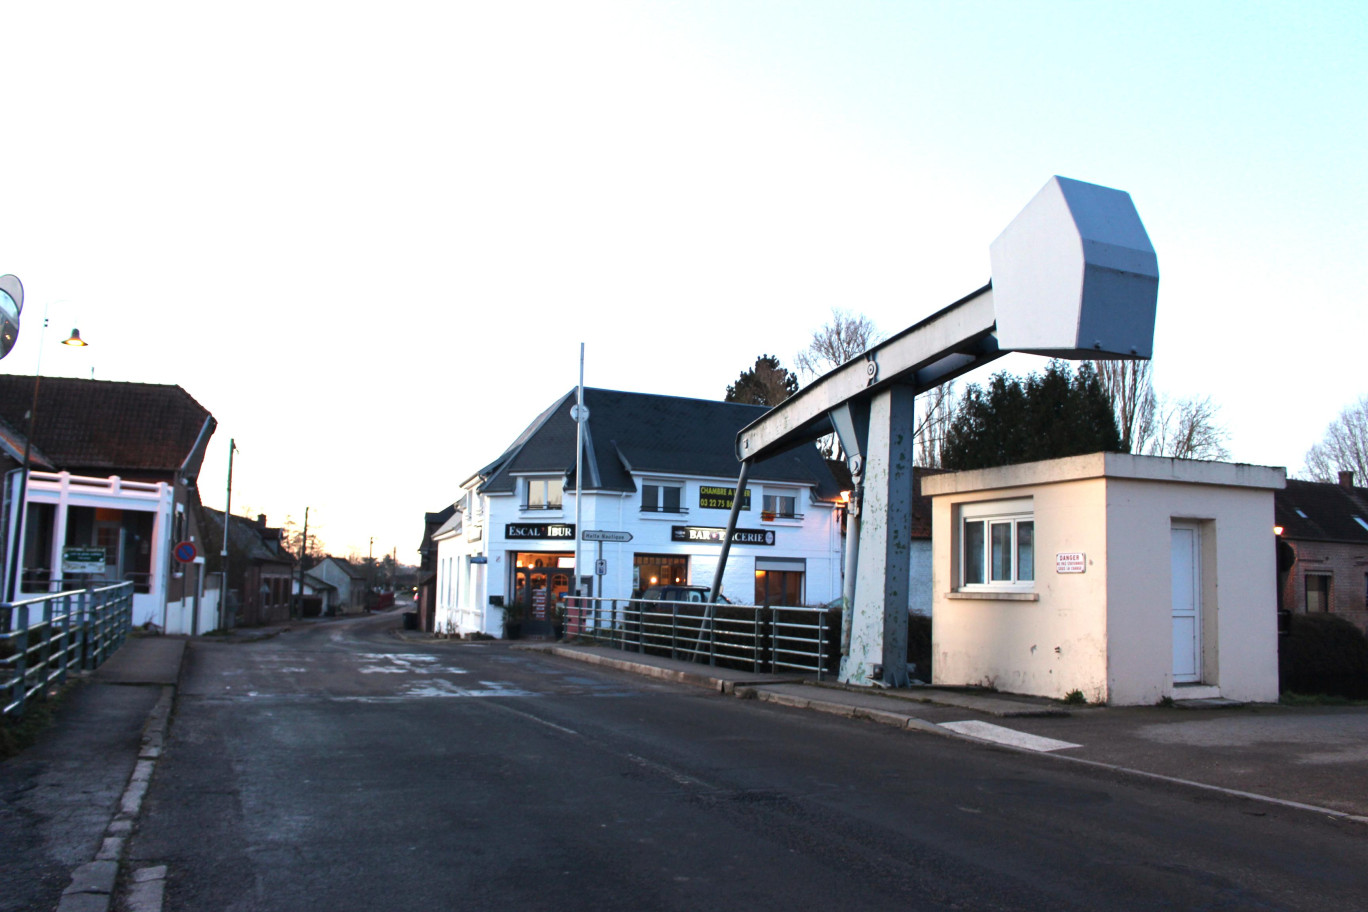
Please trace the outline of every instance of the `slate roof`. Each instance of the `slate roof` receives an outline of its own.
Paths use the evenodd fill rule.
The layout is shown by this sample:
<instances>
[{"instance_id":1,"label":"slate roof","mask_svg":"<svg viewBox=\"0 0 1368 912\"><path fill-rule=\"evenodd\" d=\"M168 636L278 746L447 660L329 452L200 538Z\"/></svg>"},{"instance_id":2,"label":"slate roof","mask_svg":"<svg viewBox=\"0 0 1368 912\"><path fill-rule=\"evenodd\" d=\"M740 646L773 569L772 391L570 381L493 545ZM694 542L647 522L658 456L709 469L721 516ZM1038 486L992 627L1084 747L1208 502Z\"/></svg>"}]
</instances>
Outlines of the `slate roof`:
<instances>
[{"instance_id":1,"label":"slate roof","mask_svg":"<svg viewBox=\"0 0 1368 912\"><path fill-rule=\"evenodd\" d=\"M263 527L251 518L234 515L229 525L231 544L253 562L296 564L295 557L279 547L280 528ZM213 530L215 541L222 541L223 512L204 506L203 513L208 528Z\"/></svg>"},{"instance_id":2,"label":"slate roof","mask_svg":"<svg viewBox=\"0 0 1368 912\"><path fill-rule=\"evenodd\" d=\"M176 473L191 456L207 421L213 421L210 413L179 386L46 377L41 380L33 442L57 468L80 474L102 475L117 474L132 478ZM25 430L33 396L35 377L0 374L0 417L14 429Z\"/></svg>"},{"instance_id":3,"label":"slate roof","mask_svg":"<svg viewBox=\"0 0 1368 912\"><path fill-rule=\"evenodd\" d=\"M737 432L769 410L764 406L589 388L585 388L585 403L591 415L586 425L584 490L635 492L631 473L736 478L741 467L733 452ZM576 399L573 389L541 414L498 459L477 473L485 479L479 490L485 493L515 493L517 474L563 473L574 481L576 427L568 412ZM840 490L815 446L804 446L752 466L750 482L786 482L814 486L819 500L838 501Z\"/></svg>"},{"instance_id":4,"label":"slate roof","mask_svg":"<svg viewBox=\"0 0 1368 912\"><path fill-rule=\"evenodd\" d=\"M1368 489L1338 484L1289 479L1284 489L1275 491L1275 523L1283 527L1283 539L1368 544L1368 495Z\"/></svg>"}]
</instances>

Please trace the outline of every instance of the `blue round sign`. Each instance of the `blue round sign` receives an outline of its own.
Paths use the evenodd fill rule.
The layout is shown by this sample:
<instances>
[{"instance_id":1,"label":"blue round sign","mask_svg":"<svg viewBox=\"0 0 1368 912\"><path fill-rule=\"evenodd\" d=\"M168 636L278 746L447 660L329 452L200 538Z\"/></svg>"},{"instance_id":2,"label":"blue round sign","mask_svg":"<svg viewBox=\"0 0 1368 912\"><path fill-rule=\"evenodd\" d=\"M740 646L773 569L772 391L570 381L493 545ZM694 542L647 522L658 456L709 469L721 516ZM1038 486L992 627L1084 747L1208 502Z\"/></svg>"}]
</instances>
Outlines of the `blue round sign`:
<instances>
[{"instance_id":1,"label":"blue round sign","mask_svg":"<svg viewBox=\"0 0 1368 912\"><path fill-rule=\"evenodd\" d=\"M184 541L177 544L174 549L173 553L177 560L184 563L192 562L197 557L197 549L194 542Z\"/></svg>"}]
</instances>

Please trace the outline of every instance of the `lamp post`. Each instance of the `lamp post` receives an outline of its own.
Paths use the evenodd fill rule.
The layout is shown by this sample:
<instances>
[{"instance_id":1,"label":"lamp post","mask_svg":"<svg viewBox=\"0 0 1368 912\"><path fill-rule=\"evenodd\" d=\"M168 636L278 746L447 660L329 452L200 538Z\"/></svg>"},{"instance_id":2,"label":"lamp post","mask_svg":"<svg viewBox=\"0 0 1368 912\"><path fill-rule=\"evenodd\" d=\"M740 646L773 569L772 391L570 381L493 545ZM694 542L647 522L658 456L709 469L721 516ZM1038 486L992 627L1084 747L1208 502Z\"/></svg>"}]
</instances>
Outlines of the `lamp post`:
<instances>
[{"instance_id":1,"label":"lamp post","mask_svg":"<svg viewBox=\"0 0 1368 912\"><path fill-rule=\"evenodd\" d=\"M23 542L26 536L27 514L26 498L31 468L31 450L38 409L41 378L41 362L48 322L46 307L36 360L32 400L28 414L24 449L21 466L20 488L14 506L19 512L18 522L14 523L15 533L10 552L8 600L12 602L18 597L22 574L21 556ZM11 348L18 333L17 315L22 306L22 286L16 302L11 287L0 284L0 294L17 305L12 337L8 336L9 325L7 319L3 327L4 338L0 339L1 357ZM73 347L87 347L88 343L82 341L78 329L73 328L70 335L62 344ZM0 299L0 308L7 310L7 302ZM14 279L14 285L19 281L12 276L5 276L0 279Z\"/></svg>"}]
</instances>

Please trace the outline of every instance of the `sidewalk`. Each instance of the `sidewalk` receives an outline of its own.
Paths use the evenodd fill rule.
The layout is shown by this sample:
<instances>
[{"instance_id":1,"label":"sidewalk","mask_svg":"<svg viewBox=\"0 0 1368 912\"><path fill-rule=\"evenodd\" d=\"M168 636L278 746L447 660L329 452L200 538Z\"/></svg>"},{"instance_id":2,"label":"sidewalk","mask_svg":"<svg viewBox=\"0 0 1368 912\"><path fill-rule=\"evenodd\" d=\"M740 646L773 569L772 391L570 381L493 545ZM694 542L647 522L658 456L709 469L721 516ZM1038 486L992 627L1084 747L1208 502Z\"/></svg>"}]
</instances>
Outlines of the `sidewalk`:
<instances>
[{"instance_id":1,"label":"sidewalk","mask_svg":"<svg viewBox=\"0 0 1368 912\"><path fill-rule=\"evenodd\" d=\"M961 738L1157 781L1244 797L1264 803L1301 808L1368 825L1368 707L1291 707L1269 704L1244 705L1212 701L1167 707L1073 707L1058 701L961 689L924 687L879 691L779 676L759 675L593 646L550 644L517 647L792 708L843 716L939 736Z\"/></svg>"},{"instance_id":2,"label":"sidewalk","mask_svg":"<svg viewBox=\"0 0 1368 912\"><path fill-rule=\"evenodd\" d=\"M59 912L103 912L110 909L124 843L131 831L161 748L186 645L185 638L131 636L105 664L89 674L84 684L73 689L57 711L55 723L30 750L0 765L0 844L5 847L5 889L0 892L0 911L58 908ZM158 902L160 907L160 881L152 879Z\"/></svg>"}]
</instances>

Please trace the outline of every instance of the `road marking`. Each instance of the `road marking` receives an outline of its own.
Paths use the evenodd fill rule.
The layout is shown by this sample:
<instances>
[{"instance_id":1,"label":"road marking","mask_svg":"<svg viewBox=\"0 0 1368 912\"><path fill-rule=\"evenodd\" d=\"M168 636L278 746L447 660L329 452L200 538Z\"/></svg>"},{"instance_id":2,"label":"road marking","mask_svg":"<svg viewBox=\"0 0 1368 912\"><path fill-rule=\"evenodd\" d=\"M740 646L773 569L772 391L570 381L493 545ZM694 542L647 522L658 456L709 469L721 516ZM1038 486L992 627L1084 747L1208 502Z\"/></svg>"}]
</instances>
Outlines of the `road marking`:
<instances>
[{"instance_id":1,"label":"road marking","mask_svg":"<svg viewBox=\"0 0 1368 912\"><path fill-rule=\"evenodd\" d=\"M1079 744L1033 735L982 721L971 720L958 722L941 723L939 727L978 739L1027 750L1043 752L1082 747Z\"/></svg>"},{"instance_id":2,"label":"road marking","mask_svg":"<svg viewBox=\"0 0 1368 912\"><path fill-rule=\"evenodd\" d=\"M505 705L497 704L491 704L496 705L500 710L514 714L534 722L561 732L576 736L580 736L579 732L569 728L564 727L532 714Z\"/></svg>"}]
</instances>

